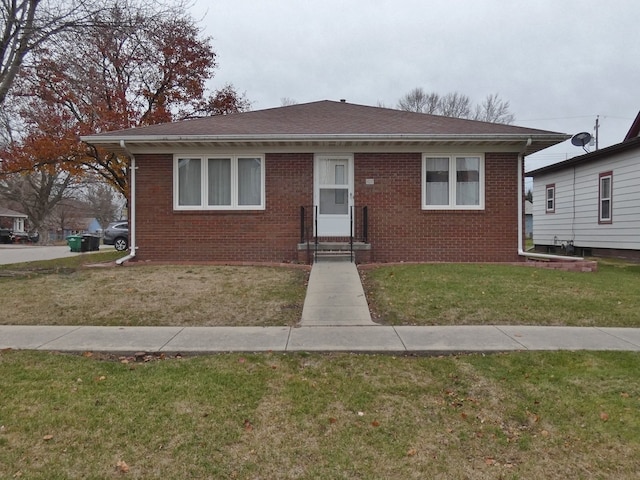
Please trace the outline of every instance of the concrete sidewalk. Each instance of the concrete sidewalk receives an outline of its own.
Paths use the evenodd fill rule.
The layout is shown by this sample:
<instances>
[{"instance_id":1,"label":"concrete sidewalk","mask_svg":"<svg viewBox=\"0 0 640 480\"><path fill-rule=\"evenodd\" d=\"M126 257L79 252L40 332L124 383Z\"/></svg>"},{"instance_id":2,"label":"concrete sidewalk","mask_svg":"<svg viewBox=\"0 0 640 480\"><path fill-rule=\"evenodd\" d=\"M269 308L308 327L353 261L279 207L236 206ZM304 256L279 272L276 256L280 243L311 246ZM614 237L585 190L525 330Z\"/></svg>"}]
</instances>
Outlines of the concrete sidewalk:
<instances>
[{"instance_id":1,"label":"concrete sidewalk","mask_svg":"<svg viewBox=\"0 0 640 480\"><path fill-rule=\"evenodd\" d=\"M0 349L25 349L76 352L93 351L127 354L139 352L160 353L204 354L230 352L372 352L407 354L446 354L468 352L502 352L532 350L585 350L640 351L640 328L551 327L515 326L424 326L368 326L257 327L88 327L66 326L0 326Z\"/></svg>"},{"instance_id":2,"label":"concrete sidewalk","mask_svg":"<svg viewBox=\"0 0 640 480\"><path fill-rule=\"evenodd\" d=\"M640 351L640 328L552 327L515 326L381 326L372 321L356 265L349 262L319 262L312 267L300 325L295 327L105 327L79 326L0 326L0 349L27 349L78 352L90 351L128 354L137 352L199 354L227 352L377 352L423 354L439 354L463 352L503 352L525 350L601 350Z\"/></svg>"}]
</instances>

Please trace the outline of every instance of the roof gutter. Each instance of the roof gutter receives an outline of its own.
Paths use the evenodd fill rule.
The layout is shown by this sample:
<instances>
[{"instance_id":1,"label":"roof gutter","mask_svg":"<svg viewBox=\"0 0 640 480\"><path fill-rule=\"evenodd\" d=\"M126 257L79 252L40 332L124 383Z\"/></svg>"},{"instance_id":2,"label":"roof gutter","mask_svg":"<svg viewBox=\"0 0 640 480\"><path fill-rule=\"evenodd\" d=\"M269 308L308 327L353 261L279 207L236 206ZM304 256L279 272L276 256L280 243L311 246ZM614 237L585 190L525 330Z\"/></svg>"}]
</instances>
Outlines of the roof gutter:
<instances>
[{"instance_id":1,"label":"roof gutter","mask_svg":"<svg viewBox=\"0 0 640 480\"><path fill-rule=\"evenodd\" d=\"M136 183L136 160L134 155L130 151L126 145L124 140L120 140L120 145L129 157L131 161L130 170L131 168L130 185L130 207L129 230L129 241L130 253L126 256L115 261L117 265L121 265L125 262L132 259L136 256L136 207L136 189L135 191Z\"/></svg>"},{"instance_id":2,"label":"roof gutter","mask_svg":"<svg viewBox=\"0 0 640 480\"><path fill-rule=\"evenodd\" d=\"M523 171L524 154L529 146L531 145L532 140L530 137L518 155L518 255L527 258L553 260L576 261L585 259L582 257L575 257L546 254L534 253L525 251L523 247L524 232L523 231L523 219L524 215L523 208L524 204L523 199L523 188L524 184Z\"/></svg>"},{"instance_id":3,"label":"roof gutter","mask_svg":"<svg viewBox=\"0 0 640 480\"><path fill-rule=\"evenodd\" d=\"M271 133L249 135L243 134L193 135L131 134L126 136L129 143L141 142L146 143L171 142L212 142L287 141L305 142L310 141L359 141L363 140L386 141L396 140L413 141L464 141L468 143L473 143L479 140L502 142L506 141L511 142L527 139L533 141L532 136L539 140L554 141L558 142L567 138L565 134L543 133L539 134L487 133L434 134L412 133L381 134L369 133L329 134L292 134ZM103 145L116 143L118 139L115 135L104 134L80 137L84 142Z\"/></svg>"}]
</instances>

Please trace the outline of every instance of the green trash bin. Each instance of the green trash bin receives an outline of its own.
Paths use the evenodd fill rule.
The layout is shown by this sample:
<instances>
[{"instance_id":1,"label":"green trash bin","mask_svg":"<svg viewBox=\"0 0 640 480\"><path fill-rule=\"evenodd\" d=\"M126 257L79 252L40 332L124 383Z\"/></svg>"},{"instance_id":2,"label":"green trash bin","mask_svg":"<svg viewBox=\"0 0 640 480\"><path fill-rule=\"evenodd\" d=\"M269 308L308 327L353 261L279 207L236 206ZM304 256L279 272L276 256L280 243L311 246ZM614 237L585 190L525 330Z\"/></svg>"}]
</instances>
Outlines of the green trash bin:
<instances>
[{"instance_id":1,"label":"green trash bin","mask_svg":"<svg viewBox=\"0 0 640 480\"><path fill-rule=\"evenodd\" d=\"M67 243L70 248L71 253L72 252L80 252L81 250L82 238L80 235L71 235L67 237Z\"/></svg>"}]
</instances>

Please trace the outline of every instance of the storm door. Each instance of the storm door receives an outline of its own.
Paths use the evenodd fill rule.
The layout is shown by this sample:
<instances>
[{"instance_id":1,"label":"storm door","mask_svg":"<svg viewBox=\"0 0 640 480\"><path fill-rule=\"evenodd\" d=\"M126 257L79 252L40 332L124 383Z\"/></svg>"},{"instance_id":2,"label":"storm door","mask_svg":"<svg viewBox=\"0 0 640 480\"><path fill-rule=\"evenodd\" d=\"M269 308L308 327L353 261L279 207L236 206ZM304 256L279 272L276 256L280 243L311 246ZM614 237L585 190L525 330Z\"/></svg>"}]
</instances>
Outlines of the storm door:
<instances>
[{"instance_id":1,"label":"storm door","mask_svg":"<svg viewBox=\"0 0 640 480\"><path fill-rule=\"evenodd\" d=\"M322 237L345 237L350 236L350 211L353 204L353 157L345 155L322 155L315 158L314 190L314 204L318 207L317 230L316 235Z\"/></svg>"}]
</instances>

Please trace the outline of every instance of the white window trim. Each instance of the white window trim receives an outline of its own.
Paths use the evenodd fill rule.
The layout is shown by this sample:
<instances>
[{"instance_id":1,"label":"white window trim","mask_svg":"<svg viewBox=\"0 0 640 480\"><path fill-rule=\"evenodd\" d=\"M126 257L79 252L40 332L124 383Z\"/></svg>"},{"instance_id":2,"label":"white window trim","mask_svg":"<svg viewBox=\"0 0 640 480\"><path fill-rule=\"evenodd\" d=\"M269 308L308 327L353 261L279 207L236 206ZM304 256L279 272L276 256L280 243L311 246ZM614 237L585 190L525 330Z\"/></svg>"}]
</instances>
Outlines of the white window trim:
<instances>
[{"instance_id":1,"label":"white window trim","mask_svg":"<svg viewBox=\"0 0 640 480\"><path fill-rule=\"evenodd\" d=\"M550 184L545 186L545 213L555 213L556 199L556 189L555 184ZM552 198L549 198L549 191L553 192ZM549 208L549 203L551 201L552 206L553 207Z\"/></svg>"},{"instance_id":2,"label":"white window trim","mask_svg":"<svg viewBox=\"0 0 640 480\"><path fill-rule=\"evenodd\" d=\"M266 163L264 154L247 153L235 154L196 154L185 153L181 154L174 154L173 163L173 208L177 211L249 211L266 210L265 189ZM259 158L261 162L261 196L260 205L238 205L238 194L237 190L238 172L238 159L243 159L246 158ZM231 205L208 205L208 178L207 171L209 159L231 159ZM178 170L179 160L184 158L195 159L201 159L201 205L179 205L179 175Z\"/></svg>"},{"instance_id":3,"label":"white window trim","mask_svg":"<svg viewBox=\"0 0 640 480\"><path fill-rule=\"evenodd\" d=\"M598 219L600 224L612 224L612 213L613 204L612 206L613 188L613 172L607 172L599 174L598 208ZM609 179L609 197L602 197L603 187L603 180ZM609 206L608 210L609 216L607 217L603 217L603 201L609 201Z\"/></svg>"},{"instance_id":4,"label":"white window trim","mask_svg":"<svg viewBox=\"0 0 640 480\"><path fill-rule=\"evenodd\" d=\"M421 206L422 210L485 210L485 161L484 154L472 153L445 153L441 154L437 153L423 153L422 158L422 164L421 185L422 195ZM456 205L456 160L459 157L475 157L479 158L479 205ZM449 158L449 205L427 205L426 200L427 196L426 191L427 187L426 176L426 166L428 158Z\"/></svg>"}]
</instances>

